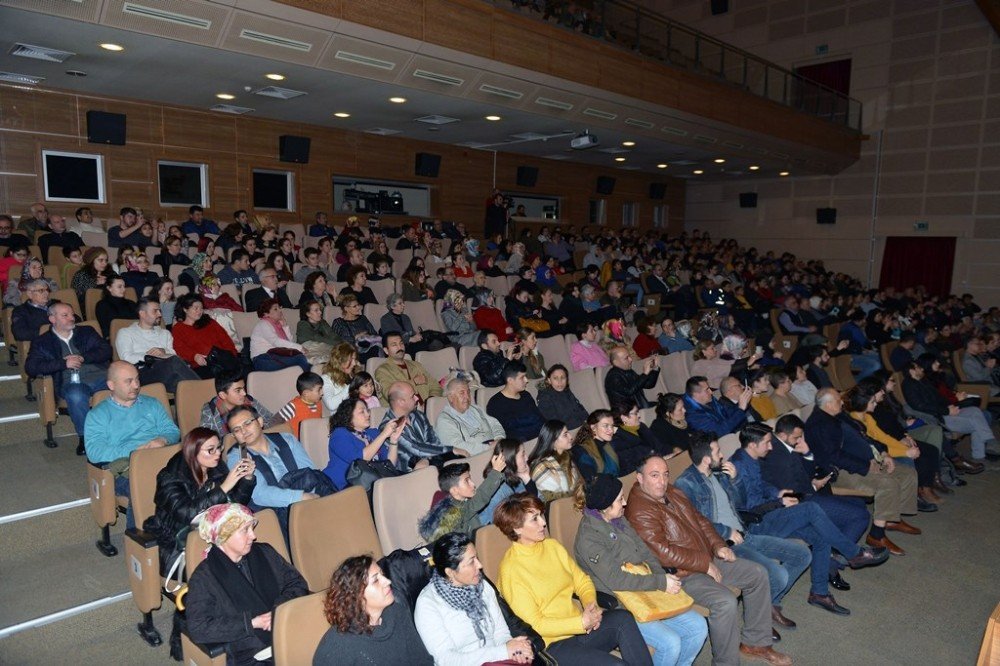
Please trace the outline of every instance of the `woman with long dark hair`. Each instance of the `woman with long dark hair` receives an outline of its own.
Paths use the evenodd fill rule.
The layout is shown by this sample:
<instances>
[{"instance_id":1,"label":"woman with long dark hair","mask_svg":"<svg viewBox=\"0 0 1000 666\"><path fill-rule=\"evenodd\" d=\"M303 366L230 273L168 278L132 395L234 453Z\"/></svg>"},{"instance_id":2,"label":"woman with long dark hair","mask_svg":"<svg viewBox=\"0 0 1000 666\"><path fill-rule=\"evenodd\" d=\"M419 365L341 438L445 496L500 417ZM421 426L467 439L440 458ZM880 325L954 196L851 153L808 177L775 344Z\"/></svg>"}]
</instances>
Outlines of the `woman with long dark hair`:
<instances>
[{"instance_id":1,"label":"woman with long dark hair","mask_svg":"<svg viewBox=\"0 0 1000 666\"><path fill-rule=\"evenodd\" d=\"M203 378L213 378L213 370L208 364L208 358L214 349L229 354L234 362L238 362L238 354L233 341L225 330L204 311L204 305L200 297L192 294L186 294L178 300L176 310L177 316L171 331L174 339L174 351L183 359Z\"/></svg>"},{"instance_id":2,"label":"woman with long dark hair","mask_svg":"<svg viewBox=\"0 0 1000 666\"><path fill-rule=\"evenodd\" d=\"M395 420L387 422L381 430L371 426L371 412L363 400L349 398L342 401L330 419L329 462L324 472L339 491L347 486L345 475L353 462L360 459L368 462L374 460L387 460L395 467L398 457L398 441L406 425Z\"/></svg>"},{"instance_id":3,"label":"woman with long dark hair","mask_svg":"<svg viewBox=\"0 0 1000 666\"><path fill-rule=\"evenodd\" d=\"M571 450L572 457L584 479L588 480L598 473L605 473L618 477L620 466L617 454L611 444L615 432L614 415L610 410L599 409L592 412L585 423L578 431Z\"/></svg>"},{"instance_id":4,"label":"woman with long dark hair","mask_svg":"<svg viewBox=\"0 0 1000 666\"><path fill-rule=\"evenodd\" d=\"M528 461L532 479L535 483L540 497L546 502L572 495L576 487L583 480L573 460L570 452L573 446L573 439L564 422L553 419L545 422L540 430L536 446Z\"/></svg>"},{"instance_id":5,"label":"woman with long dark hair","mask_svg":"<svg viewBox=\"0 0 1000 666\"><path fill-rule=\"evenodd\" d=\"M479 514L480 522L484 525L492 522L494 509L505 499L514 494L526 492L538 496L537 486L531 476L527 453L524 445L520 440L509 438L504 438L497 441L493 449L493 456L502 455L506 465L503 471L504 481L495 493L489 503ZM492 467L483 470L484 480Z\"/></svg>"},{"instance_id":6,"label":"woman with long dark hair","mask_svg":"<svg viewBox=\"0 0 1000 666\"><path fill-rule=\"evenodd\" d=\"M96 315L104 337L109 339L111 324L114 319L125 319L132 320L137 319L137 303L125 297L125 281L121 276L115 275L107 279L104 286L101 300L97 303Z\"/></svg>"}]
</instances>

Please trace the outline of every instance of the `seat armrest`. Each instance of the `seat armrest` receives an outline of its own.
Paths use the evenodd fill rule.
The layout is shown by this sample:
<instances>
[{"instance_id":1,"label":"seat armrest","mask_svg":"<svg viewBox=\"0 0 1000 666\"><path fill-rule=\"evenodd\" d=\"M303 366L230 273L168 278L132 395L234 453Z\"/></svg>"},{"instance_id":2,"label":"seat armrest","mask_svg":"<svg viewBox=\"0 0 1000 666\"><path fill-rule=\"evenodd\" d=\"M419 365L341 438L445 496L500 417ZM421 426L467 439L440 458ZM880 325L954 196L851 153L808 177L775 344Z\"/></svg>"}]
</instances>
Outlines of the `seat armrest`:
<instances>
[{"instance_id":1,"label":"seat armrest","mask_svg":"<svg viewBox=\"0 0 1000 666\"><path fill-rule=\"evenodd\" d=\"M226 648L226 643L209 643L205 644L199 643L193 640L188 632L182 630L182 633L196 646L212 659L225 654Z\"/></svg>"},{"instance_id":2,"label":"seat armrest","mask_svg":"<svg viewBox=\"0 0 1000 666\"><path fill-rule=\"evenodd\" d=\"M143 548L150 548L157 545L157 537L153 534L137 528L132 528L125 531L125 536L131 539Z\"/></svg>"}]
</instances>

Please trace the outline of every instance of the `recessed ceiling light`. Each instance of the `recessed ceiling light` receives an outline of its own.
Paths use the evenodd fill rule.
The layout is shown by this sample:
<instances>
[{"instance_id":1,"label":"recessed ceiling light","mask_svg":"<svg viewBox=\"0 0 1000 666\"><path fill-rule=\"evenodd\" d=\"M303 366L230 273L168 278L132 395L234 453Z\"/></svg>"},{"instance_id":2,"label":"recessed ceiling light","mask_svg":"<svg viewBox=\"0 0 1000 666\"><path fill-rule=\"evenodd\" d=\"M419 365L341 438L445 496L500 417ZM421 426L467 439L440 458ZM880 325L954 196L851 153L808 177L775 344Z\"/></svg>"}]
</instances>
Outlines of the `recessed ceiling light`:
<instances>
[{"instance_id":1,"label":"recessed ceiling light","mask_svg":"<svg viewBox=\"0 0 1000 666\"><path fill-rule=\"evenodd\" d=\"M668 168L669 165L666 163L660 163L655 166L660 169Z\"/></svg>"},{"instance_id":2,"label":"recessed ceiling light","mask_svg":"<svg viewBox=\"0 0 1000 666\"><path fill-rule=\"evenodd\" d=\"M750 171L756 171L760 169L761 168L757 165L750 165L749 168Z\"/></svg>"},{"instance_id":3,"label":"recessed ceiling light","mask_svg":"<svg viewBox=\"0 0 1000 666\"><path fill-rule=\"evenodd\" d=\"M703 170L699 169L695 170L693 172L694 175L701 175L705 172Z\"/></svg>"},{"instance_id":4,"label":"recessed ceiling light","mask_svg":"<svg viewBox=\"0 0 1000 666\"><path fill-rule=\"evenodd\" d=\"M284 75L276 73L270 73L265 75L267 79L275 81L282 81L286 78Z\"/></svg>"},{"instance_id":5,"label":"recessed ceiling light","mask_svg":"<svg viewBox=\"0 0 1000 666\"><path fill-rule=\"evenodd\" d=\"M726 160L722 158L716 158L715 160L714 158L714 163L718 164L722 164L725 163Z\"/></svg>"},{"instance_id":6,"label":"recessed ceiling light","mask_svg":"<svg viewBox=\"0 0 1000 666\"><path fill-rule=\"evenodd\" d=\"M633 141L623 141L622 146L629 147L633 147L637 144Z\"/></svg>"},{"instance_id":7,"label":"recessed ceiling light","mask_svg":"<svg viewBox=\"0 0 1000 666\"><path fill-rule=\"evenodd\" d=\"M216 97L223 100L231 100L235 99L235 95L234 95L227 93L217 93Z\"/></svg>"},{"instance_id":8,"label":"recessed ceiling light","mask_svg":"<svg viewBox=\"0 0 1000 666\"><path fill-rule=\"evenodd\" d=\"M486 118L485 119L489 121L499 121L501 120L501 116L497 115L488 115L484 117Z\"/></svg>"},{"instance_id":9,"label":"recessed ceiling light","mask_svg":"<svg viewBox=\"0 0 1000 666\"><path fill-rule=\"evenodd\" d=\"M626 158L624 157L616 157L613 159L617 162L622 162L626 161Z\"/></svg>"},{"instance_id":10,"label":"recessed ceiling light","mask_svg":"<svg viewBox=\"0 0 1000 666\"><path fill-rule=\"evenodd\" d=\"M389 100L391 103L400 104L404 103L407 101L405 97L390 97Z\"/></svg>"},{"instance_id":11,"label":"recessed ceiling light","mask_svg":"<svg viewBox=\"0 0 1000 666\"><path fill-rule=\"evenodd\" d=\"M333 115L338 118L346 118L350 117L351 114L346 112L335 112Z\"/></svg>"},{"instance_id":12,"label":"recessed ceiling light","mask_svg":"<svg viewBox=\"0 0 1000 666\"><path fill-rule=\"evenodd\" d=\"M100 46L103 49L115 52L119 52L124 50L124 47L120 45L112 43L101 43Z\"/></svg>"},{"instance_id":13,"label":"recessed ceiling light","mask_svg":"<svg viewBox=\"0 0 1000 666\"><path fill-rule=\"evenodd\" d=\"M790 172L786 171L781 171L780 173L779 171L779 176L784 177L786 177L790 175Z\"/></svg>"}]
</instances>

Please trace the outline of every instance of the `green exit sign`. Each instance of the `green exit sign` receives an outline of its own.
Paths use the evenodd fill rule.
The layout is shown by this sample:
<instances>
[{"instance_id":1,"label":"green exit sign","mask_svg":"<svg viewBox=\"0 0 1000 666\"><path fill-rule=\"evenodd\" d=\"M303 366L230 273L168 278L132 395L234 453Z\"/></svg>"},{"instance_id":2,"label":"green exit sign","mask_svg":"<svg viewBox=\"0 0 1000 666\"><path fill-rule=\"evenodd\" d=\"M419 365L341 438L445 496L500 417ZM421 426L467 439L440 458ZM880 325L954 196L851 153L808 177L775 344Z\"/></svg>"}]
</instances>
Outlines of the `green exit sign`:
<instances>
[{"instance_id":1,"label":"green exit sign","mask_svg":"<svg viewBox=\"0 0 1000 666\"><path fill-rule=\"evenodd\" d=\"M929 231L929 222L925 221L918 221L914 223L914 230L920 232Z\"/></svg>"},{"instance_id":2,"label":"green exit sign","mask_svg":"<svg viewBox=\"0 0 1000 666\"><path fill-rule=\"evenodd\" d=\"M815 47L815 55L819 56L827 54L829 50L828 44L822 44Z\"/></svg>"}]
</instances>

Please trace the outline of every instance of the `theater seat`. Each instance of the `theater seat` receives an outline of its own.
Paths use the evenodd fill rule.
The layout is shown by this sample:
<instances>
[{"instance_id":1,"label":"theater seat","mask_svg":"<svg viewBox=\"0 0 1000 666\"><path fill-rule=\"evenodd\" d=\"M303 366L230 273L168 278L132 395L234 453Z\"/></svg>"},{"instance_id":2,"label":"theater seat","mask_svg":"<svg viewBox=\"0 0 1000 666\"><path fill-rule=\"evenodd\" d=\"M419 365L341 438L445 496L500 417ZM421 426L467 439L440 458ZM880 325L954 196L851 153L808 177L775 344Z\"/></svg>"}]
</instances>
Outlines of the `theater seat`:
<instances>
[{"instance_id":1,"label":"theater seat","mask_svg":"<svg viewBox=\"0 0 1000 666\"><path fill-rule=\"evenodd\" d=\"M420 518L430 510L432 497L438 489L436 467L428 466L397 477L380 479L375 482L373 489L373 509L375 524L382 550L386 555L400 548L408 550L425 544L418 531L417 524Z\"/></svg>"},{"instance_id":2,"label":"theater seat","mask_svg":"<svg viewBox=\"0 0 1000 666\"><path fill-rule=\"evenodd\" d=\"M322 638L330 628L324 613L326 590L288 601L277 607L273 620L273 652L275 666L298 666L312 663L314 655Z\"/></svg>"},{"instance_id":3,"label":"theater seat","mask_svg":"<svg viewBox=\"0 0 1000 666\"><path fill-rule=\"evenodd\" d=\"M739 435L734 433L730 433L718 439L720 450L724 460L728 460L740 447Z\"/></svg>"},{"instance_id":4,"label":"theater seat","mask_svg":"<svg viewBox=\"0 0 1000 666\"><path fill-rule=\"evenodd\" d=\"M422 365L427 370L429 377L429 381L438 382L450 374L450 369L459 367L458 357L453 347L447 347L437 351L421 351L416 354L415 360Z\"/></svg>"},{"instance_id":5,"label":"theater seat","mask_svg":"<svg viewBox=\"0 0 1000 666\"><path fill-rule=\"evenodd\" d=\"M176 389L175 400L178 427L183 436L199 425L201 409L208 401L216 397L215 384L213 379L197 380L186 380L178 382Z\"/></svg>"},{"instance_id":6,"label":"theater seat","mask_svg":"<svg viewBox=\"0 0 1000 666\"><path fill-rule=\"evenodd\" d=\"M495 583L499 583L499 564L512 543L495 525L491 524L479 528L475 534L475 544L478 557L483 567L483 574Z\"/></svg>"},{"instance_id":7,"label":"theater seat","mask_svg":"<svg viewBox=\"0 0 1000 666\"><path fill-rule=\"evenodd\" d=\"M296 381L302 373L302 369L296 365L279 370L266 372L262 371L254 371L249 373L246 382L247 393L255 398L265 407L273 413L276 413L297 395L296 387Z\"/></svg>"},{"instance_id":8,"label":"theater seat","mask_svg":"<svg viewBox=\"0 0 1000 666\"><path fill-rule=\"evenodd\" d=\"M575 506L575 498L571 496L558 499L549 504L548 526L551 536L564 546L569 553L573 554L576 535L583 515Z\"/></svg>"},{"instance_id":9,"label":"theater seat","mask_svg":"<svg viewBox=\"0 0 1000 666\"><path fill-rule=\"evenodd\" d=\"M330 433L329 420L324 418L315 418L302 421L300 425L300 441L309 457L318 469L323 470L329 462L329 441Z\"/></svg>"}]
</instances>

